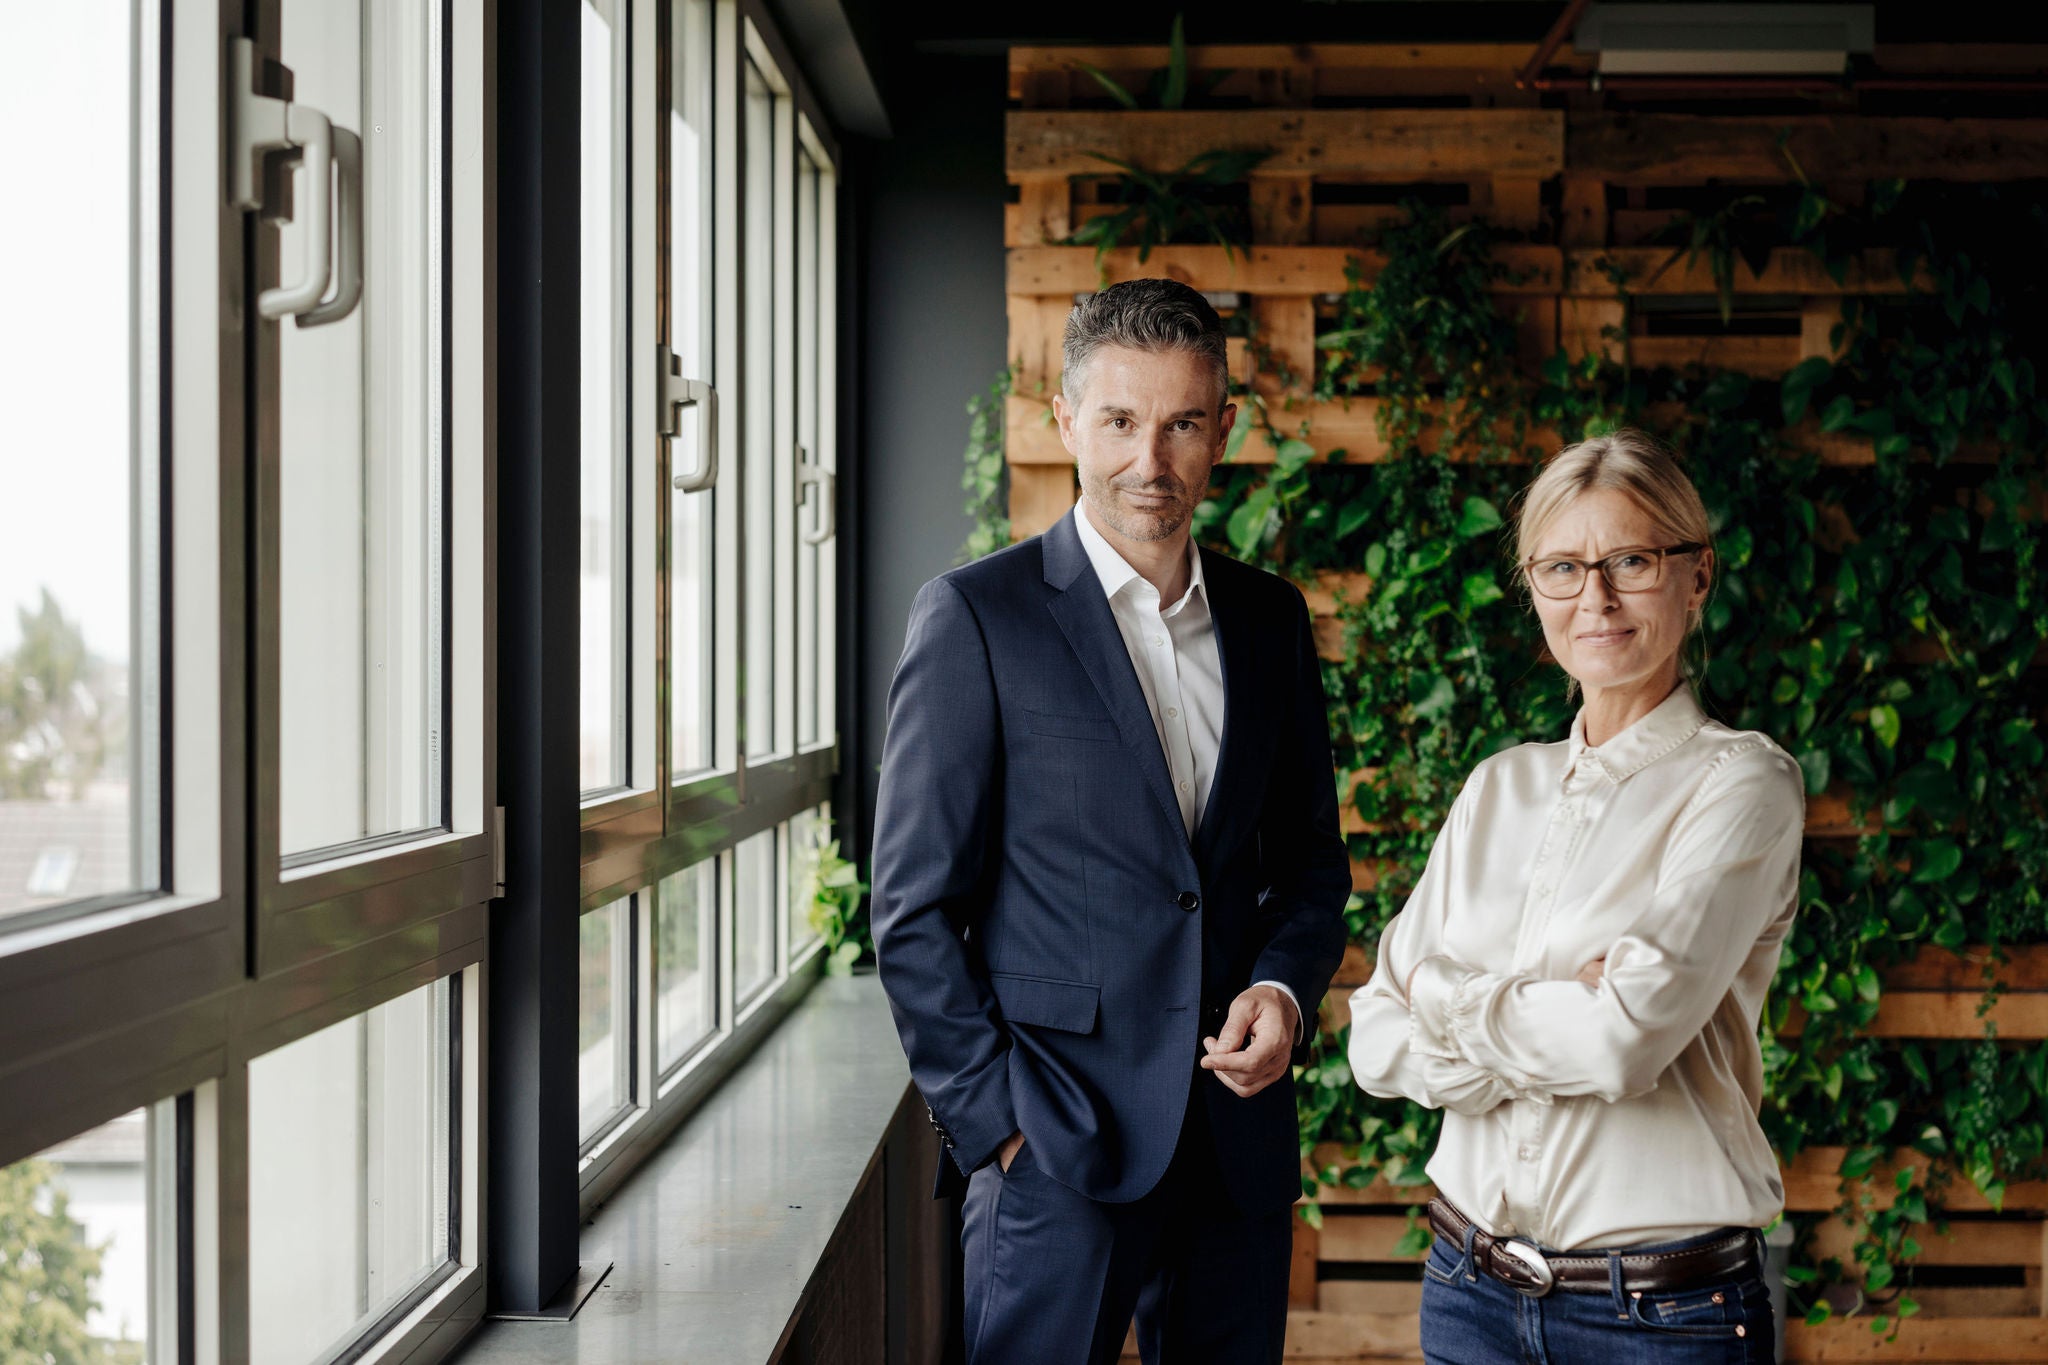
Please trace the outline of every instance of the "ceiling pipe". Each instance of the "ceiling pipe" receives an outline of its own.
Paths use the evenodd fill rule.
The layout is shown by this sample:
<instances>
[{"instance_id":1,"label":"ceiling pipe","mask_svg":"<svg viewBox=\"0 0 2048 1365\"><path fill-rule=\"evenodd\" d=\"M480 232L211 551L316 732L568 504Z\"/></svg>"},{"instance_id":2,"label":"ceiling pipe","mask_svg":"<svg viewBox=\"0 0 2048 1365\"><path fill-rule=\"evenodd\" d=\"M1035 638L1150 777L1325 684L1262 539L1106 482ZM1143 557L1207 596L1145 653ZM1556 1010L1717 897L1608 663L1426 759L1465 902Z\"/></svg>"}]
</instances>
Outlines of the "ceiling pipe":
<instances>
[{"instance_id":1,"label":"ceiling pipe","mask_svg":"<svg viewBox=\"0 0 2048 1365\"><path fill-rule=\"evenodd\" d=\"M1599 91L1656 93L1721 93L1733 95L1844 94L1863 92L1931 92L2028 93L2048 90L2048 79L1953 76L1927 77L1896 77L1874 76L1853 78L1677 76L1592 73L1533 77L1524 87L1538 92Z\"/></svg>"},{"instance_id":2,"label":"ceiling pipe","mask_svg":"<svg viewBox=\"0 0 2048 1365\"><path fill-rule=\"evenodd\" d=\"M1880 75L1835 78L1807 77L1672 76L1635 74L1543 74L1550 61L1574 29L1592 0L1569 0L1533 54L1515 75L1516 88L1538 92L1599 91L1658 93L1708 93L1734 95L1845 94L1863 91L2021 93L2048 91L2048 78L2026 77L2019 78L1960 76L1893 77Z\"/></svg>"},{"instance_id":3,"label":"ceiling pipe","mask_svg":"<svg viewBox=\"0 0 2048 1365\"><path fill-rule=\"evenodd\" d=\"M1572 31L1591 0L1569 0L1563 10L1527 63L1516 73L1515 84L1518 89L1543 88L1533 84Z\"/></svg>"}]
</instances>

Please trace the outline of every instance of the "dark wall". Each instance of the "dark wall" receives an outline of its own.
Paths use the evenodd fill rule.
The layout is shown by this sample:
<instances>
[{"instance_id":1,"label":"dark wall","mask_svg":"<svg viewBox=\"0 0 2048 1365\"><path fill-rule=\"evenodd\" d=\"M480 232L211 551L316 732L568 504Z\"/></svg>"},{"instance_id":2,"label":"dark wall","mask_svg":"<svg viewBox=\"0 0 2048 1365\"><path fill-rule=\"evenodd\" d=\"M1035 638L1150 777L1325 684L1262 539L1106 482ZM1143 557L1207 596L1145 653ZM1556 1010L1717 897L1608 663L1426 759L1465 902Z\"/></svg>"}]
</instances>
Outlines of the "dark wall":
<instances>
[{"instance_id":1,"label":"dark wall","mask_svg":"<svg viewBox=\"0 0 2048 1365\"><path fill-rule=\"evenodd\" d=\"M859 522L856 715L845 753L860 806L845 823L865 857L882 746L888 684L902 644L909 606L920 585L953 565L970 528L961 481L968 397L986 388L1005 363L1003 123L1007 61L1001 56L952 56L905 52L889 75L892 139L857 146L858 238L867 249L858 302L861 474L854 509Z\"/></svg>"}]
</instances>

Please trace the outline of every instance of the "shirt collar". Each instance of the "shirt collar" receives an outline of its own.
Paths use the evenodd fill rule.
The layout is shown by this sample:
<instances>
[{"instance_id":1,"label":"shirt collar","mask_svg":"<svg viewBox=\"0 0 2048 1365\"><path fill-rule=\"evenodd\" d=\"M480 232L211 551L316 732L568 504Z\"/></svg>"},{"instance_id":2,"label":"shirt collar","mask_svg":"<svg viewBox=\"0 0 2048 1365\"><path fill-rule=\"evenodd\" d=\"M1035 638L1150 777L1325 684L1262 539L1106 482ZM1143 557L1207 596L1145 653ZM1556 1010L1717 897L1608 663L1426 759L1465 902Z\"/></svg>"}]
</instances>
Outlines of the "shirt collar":
<instances>
[{"instance_id":1,"label":"shirt collar","mask_svg":"<svg viewBox=\"0 0 2048 1365\"><path fill-rule=\"evenodd\" d=\"M1141 576L1106 539L1094 525L1084 506L1076 505L1073 515L1080 540L1106 596L1113 601L1132 581L1141 581ZM1204 588L1203 570L1199 550L1190 538L1188 549L1191 568L1189 587L1173 607L1162 610L1164 615L1172 615L1193 599L1197 591Z\"/></svg>"},{"instance_id":2,"label":"shirt collar","mask_svg":"<svg viewBox=\"0 0 2048 1365\"><path fill-rule=\"evenodd\" d=\"M1683 682L1657 707L1597 748L1586 743L1583 707L1575 717L1570 732L1566 778L1578 769L1582 761L1587 759L1612 782L1618 784L1680 747L1703 727L1706 719L1689 686Z\"/></svg>"}]
</instances>

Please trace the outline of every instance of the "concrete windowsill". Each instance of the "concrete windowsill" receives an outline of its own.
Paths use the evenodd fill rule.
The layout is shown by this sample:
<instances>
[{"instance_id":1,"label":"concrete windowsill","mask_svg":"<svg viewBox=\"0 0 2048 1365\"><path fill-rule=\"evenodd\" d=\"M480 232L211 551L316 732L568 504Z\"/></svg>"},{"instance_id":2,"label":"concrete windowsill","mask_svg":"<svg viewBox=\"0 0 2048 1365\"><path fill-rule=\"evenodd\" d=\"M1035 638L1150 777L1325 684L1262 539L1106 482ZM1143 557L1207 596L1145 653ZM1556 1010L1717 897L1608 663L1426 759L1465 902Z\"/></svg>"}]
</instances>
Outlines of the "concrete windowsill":
<instances>
[{"instance_id":1,"label":"concrete windowsill","mask_svg":"<svg viewBox=\"0 0 2048 1365\"><path fill-rule=\"evenodd\" d=\"M768 1362L909 1089L908 1071L879 981L866 975L821 980L789 1017L609 1199L582 1231L579 1256L585 1265L613 1262L613 1269L575 1319L567 1324L489 1322L457 1357L466 1365L552 1365L556 1362L696 1361L740 1365Z\"/></svg>"}]
</instances>

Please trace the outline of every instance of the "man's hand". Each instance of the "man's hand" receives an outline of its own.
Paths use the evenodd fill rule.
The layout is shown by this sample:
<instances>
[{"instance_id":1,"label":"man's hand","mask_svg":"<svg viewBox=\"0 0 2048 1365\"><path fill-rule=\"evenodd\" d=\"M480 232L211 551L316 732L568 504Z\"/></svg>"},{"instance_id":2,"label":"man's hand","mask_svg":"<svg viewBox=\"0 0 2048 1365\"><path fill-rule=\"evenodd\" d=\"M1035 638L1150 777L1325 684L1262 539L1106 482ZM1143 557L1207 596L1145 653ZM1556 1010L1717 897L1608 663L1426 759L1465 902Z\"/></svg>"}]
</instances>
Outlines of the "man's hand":
<instances>
[{"instance_id":1,"label":"man's hand","mask_svg":"<svg viewBox=\"0 0 2048 1365\"><path fill-rule=\"evenodd\" d=\"M1025 1139L1021 1131L1016 1131L1002 1144L997 1153L997 1160L1001 1171L1006 1174L1013 1160L1024 1144Z\"/></svg>"},{"instance_id":2,"label":"man's hand","mask_svg":"<svg viewBox=\"0 0 2048 1365\"><path fill-rule=\"evenodd\" d=\"M1581 967L1575 975L1575 980L1590 987L1596 988L1604 975L1605 959L1604 955Z\"/></svg>"},{"instance_id":3,"label":"man's hand","mask_svg":"<svg viewBox=\"0 0 2048 1365\"><path fill-rule=\"evenodd\" d=\"M1286 1074L1298 1022L1295 1009L1284 993L1271 986L1253 986L1235 998L1219 1035L1202 1039L1207 1055L1200 1059L1201 1066L1214 1072L1222 1083L1241 1098L1253 1096Z\"/></svg>"}]
</instances>

